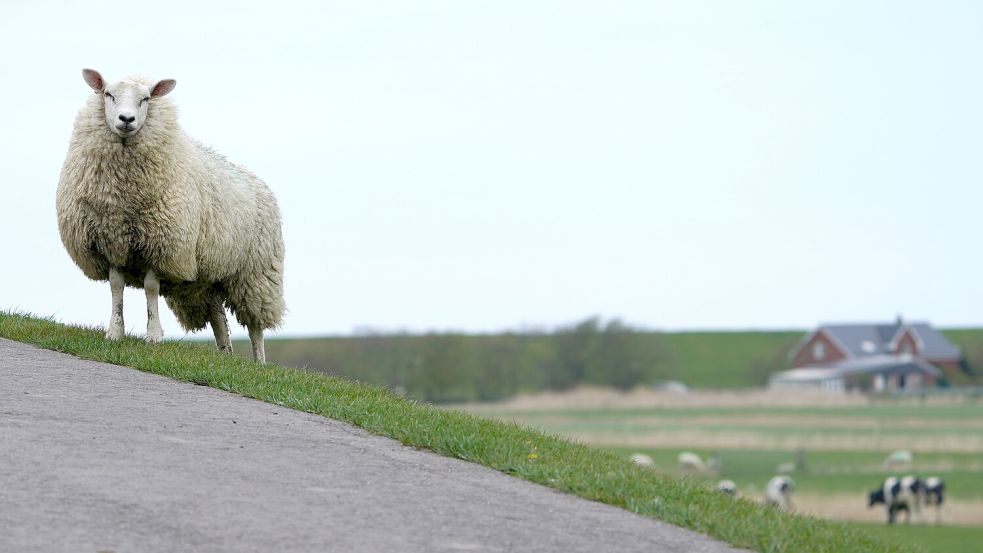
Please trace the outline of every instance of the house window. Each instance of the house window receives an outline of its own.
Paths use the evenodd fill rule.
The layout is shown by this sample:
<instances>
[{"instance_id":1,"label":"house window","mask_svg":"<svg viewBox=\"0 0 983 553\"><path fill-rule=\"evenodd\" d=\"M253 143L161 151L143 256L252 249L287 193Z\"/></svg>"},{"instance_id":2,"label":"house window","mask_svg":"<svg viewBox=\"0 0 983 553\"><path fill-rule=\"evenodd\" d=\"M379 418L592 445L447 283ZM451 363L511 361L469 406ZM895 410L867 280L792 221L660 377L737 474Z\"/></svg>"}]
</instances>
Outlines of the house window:
<instances>
[{"instance_id":1,"label":"house window","mask_svg":"<svg viewBox=\"0 0 983 553\"><path fill-rule=\"evenodd\" d=\"M914 353L913 348L911 343L907 341L901 342L900 353L905 354L910 354Z\"/></svg>"},{"instance_id":2,"label":"house window","mask_svg":"<svg viewBox=\"0 0 983 553\"><path fill-rule=\"evenodd\" d=\"M825 344L822 342L816 342L813 346L813 359L819 361L825 359Z\"/></svg>"}]
</instances>

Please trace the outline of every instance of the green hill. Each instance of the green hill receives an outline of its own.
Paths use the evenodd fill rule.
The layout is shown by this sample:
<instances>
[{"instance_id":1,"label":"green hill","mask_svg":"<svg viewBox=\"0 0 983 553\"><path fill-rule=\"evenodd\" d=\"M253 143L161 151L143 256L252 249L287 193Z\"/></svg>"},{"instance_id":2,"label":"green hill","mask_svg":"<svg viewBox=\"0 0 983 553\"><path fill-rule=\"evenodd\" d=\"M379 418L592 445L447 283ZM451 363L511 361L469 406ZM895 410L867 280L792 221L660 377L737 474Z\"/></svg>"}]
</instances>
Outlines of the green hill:
<instances>
[{"instance_id":1,"label":"green hill","mask_svg":"<svg viewBox=\"0 0 983 553\"><path fill-rule=\"evenodd\" d=\"M267 356L272 360L289 366L308 367L318 371L385 385L416 398L441 402L501 399L518 393L567 388L583 383L628 388L637 385L653 385L666 380L678 380L694 388L734 389L764 385L770 373L789 367L789 353L807 331L676 332L672 333L639 331L616 321L603 324L595 318L551 333L469 335L465 334L381 335L267 340ZM963 349L970 367L983 367L983 329L952 329L943 333ZM950 384L972 384L972 377L958 370L945 372ZM246 342L235 343L237 352L249 352Z\"/></svg>"}]
</instances>

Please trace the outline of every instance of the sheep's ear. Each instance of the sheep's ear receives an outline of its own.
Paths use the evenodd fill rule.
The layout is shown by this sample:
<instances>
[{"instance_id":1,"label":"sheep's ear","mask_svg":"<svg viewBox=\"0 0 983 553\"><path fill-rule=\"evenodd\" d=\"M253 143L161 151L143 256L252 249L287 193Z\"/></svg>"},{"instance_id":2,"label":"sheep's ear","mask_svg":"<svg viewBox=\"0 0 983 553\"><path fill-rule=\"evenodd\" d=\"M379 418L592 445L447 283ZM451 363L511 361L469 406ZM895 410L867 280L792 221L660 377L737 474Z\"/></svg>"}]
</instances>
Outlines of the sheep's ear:
<instances>
[{"instance_id":1,"label":"sheep's ear","mask_svg":"<svg viewBox=\"0 0 983 553\"><path fill-rule=\"evenodd\" d=\"M86 68L82 70L82 74L85 81L96 93L100 93L104 91L105 87L104 81L100 73L95 70Z\"/></svg>"},{"instance_id":2,"label":"sheep's ear","mask_svg":"<svg viewBox=\"0 0 983 553\"><path fill-rule=\"evenodd\" d=\"M169 93L174 89L176 85L176 81L173 79L165 79L158 82L153 88L151 92L151 97L158 97L163 96Z\"/></svg>"}]
</instances>

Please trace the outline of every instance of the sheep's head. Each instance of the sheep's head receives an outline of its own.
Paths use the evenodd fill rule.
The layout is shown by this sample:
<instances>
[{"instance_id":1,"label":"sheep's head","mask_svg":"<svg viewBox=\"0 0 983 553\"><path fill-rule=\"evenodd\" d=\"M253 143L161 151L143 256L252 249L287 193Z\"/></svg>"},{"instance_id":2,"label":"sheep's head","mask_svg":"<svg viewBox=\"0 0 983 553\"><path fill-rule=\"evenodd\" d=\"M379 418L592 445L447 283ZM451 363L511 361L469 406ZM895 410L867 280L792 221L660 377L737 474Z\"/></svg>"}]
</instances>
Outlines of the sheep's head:
<instances>
[{"instance_id":1,"label":"sheep's head","mask_svg":"<svg viewBox=\"0 0 983 553\"><path fill-rule=\"evenodd\" d=\"M139 82L131 80L123 80L108 84L97 71L85 68L82 72L85 81L95 92L103 96L106 123L111 131L124 139L134 136L142 127L146 119L150 102L152 98L164 96L174 89L176 81L172 79L166 79L159 81L151 87Z\"/></svg>"}]
</instances>

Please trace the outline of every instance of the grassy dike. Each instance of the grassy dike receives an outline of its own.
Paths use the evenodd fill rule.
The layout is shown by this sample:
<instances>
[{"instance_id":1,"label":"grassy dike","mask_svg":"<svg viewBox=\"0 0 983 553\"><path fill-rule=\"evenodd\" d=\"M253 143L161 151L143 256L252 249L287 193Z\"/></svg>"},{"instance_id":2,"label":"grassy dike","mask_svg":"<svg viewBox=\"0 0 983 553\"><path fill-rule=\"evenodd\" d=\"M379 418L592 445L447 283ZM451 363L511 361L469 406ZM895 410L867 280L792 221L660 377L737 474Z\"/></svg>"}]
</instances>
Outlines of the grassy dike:
<instances>
[{"instance_id":1,"label":"grassy dike","mask_svg":"<svg viewBox=\"0 0 983 553\"><path fill-rule=\"evenodd\" d=\"M118 343L104 341L101 329L62 325L50 319L0 311L0 337L27 343L87 359L132 367L137 369L348 422L379 435L391 437L404 444L477 463L563 492L609 504L713 536L734 545L763 552L878 552L914 550L844 524L785 514L749 501L721 496L702 483L662 475L632 465L621 456L513 424L488 420L403 399L385 389L348 380L221 355L200 344L173 342L152 346L132 337Z\"/></svg>"}]
</instances>

